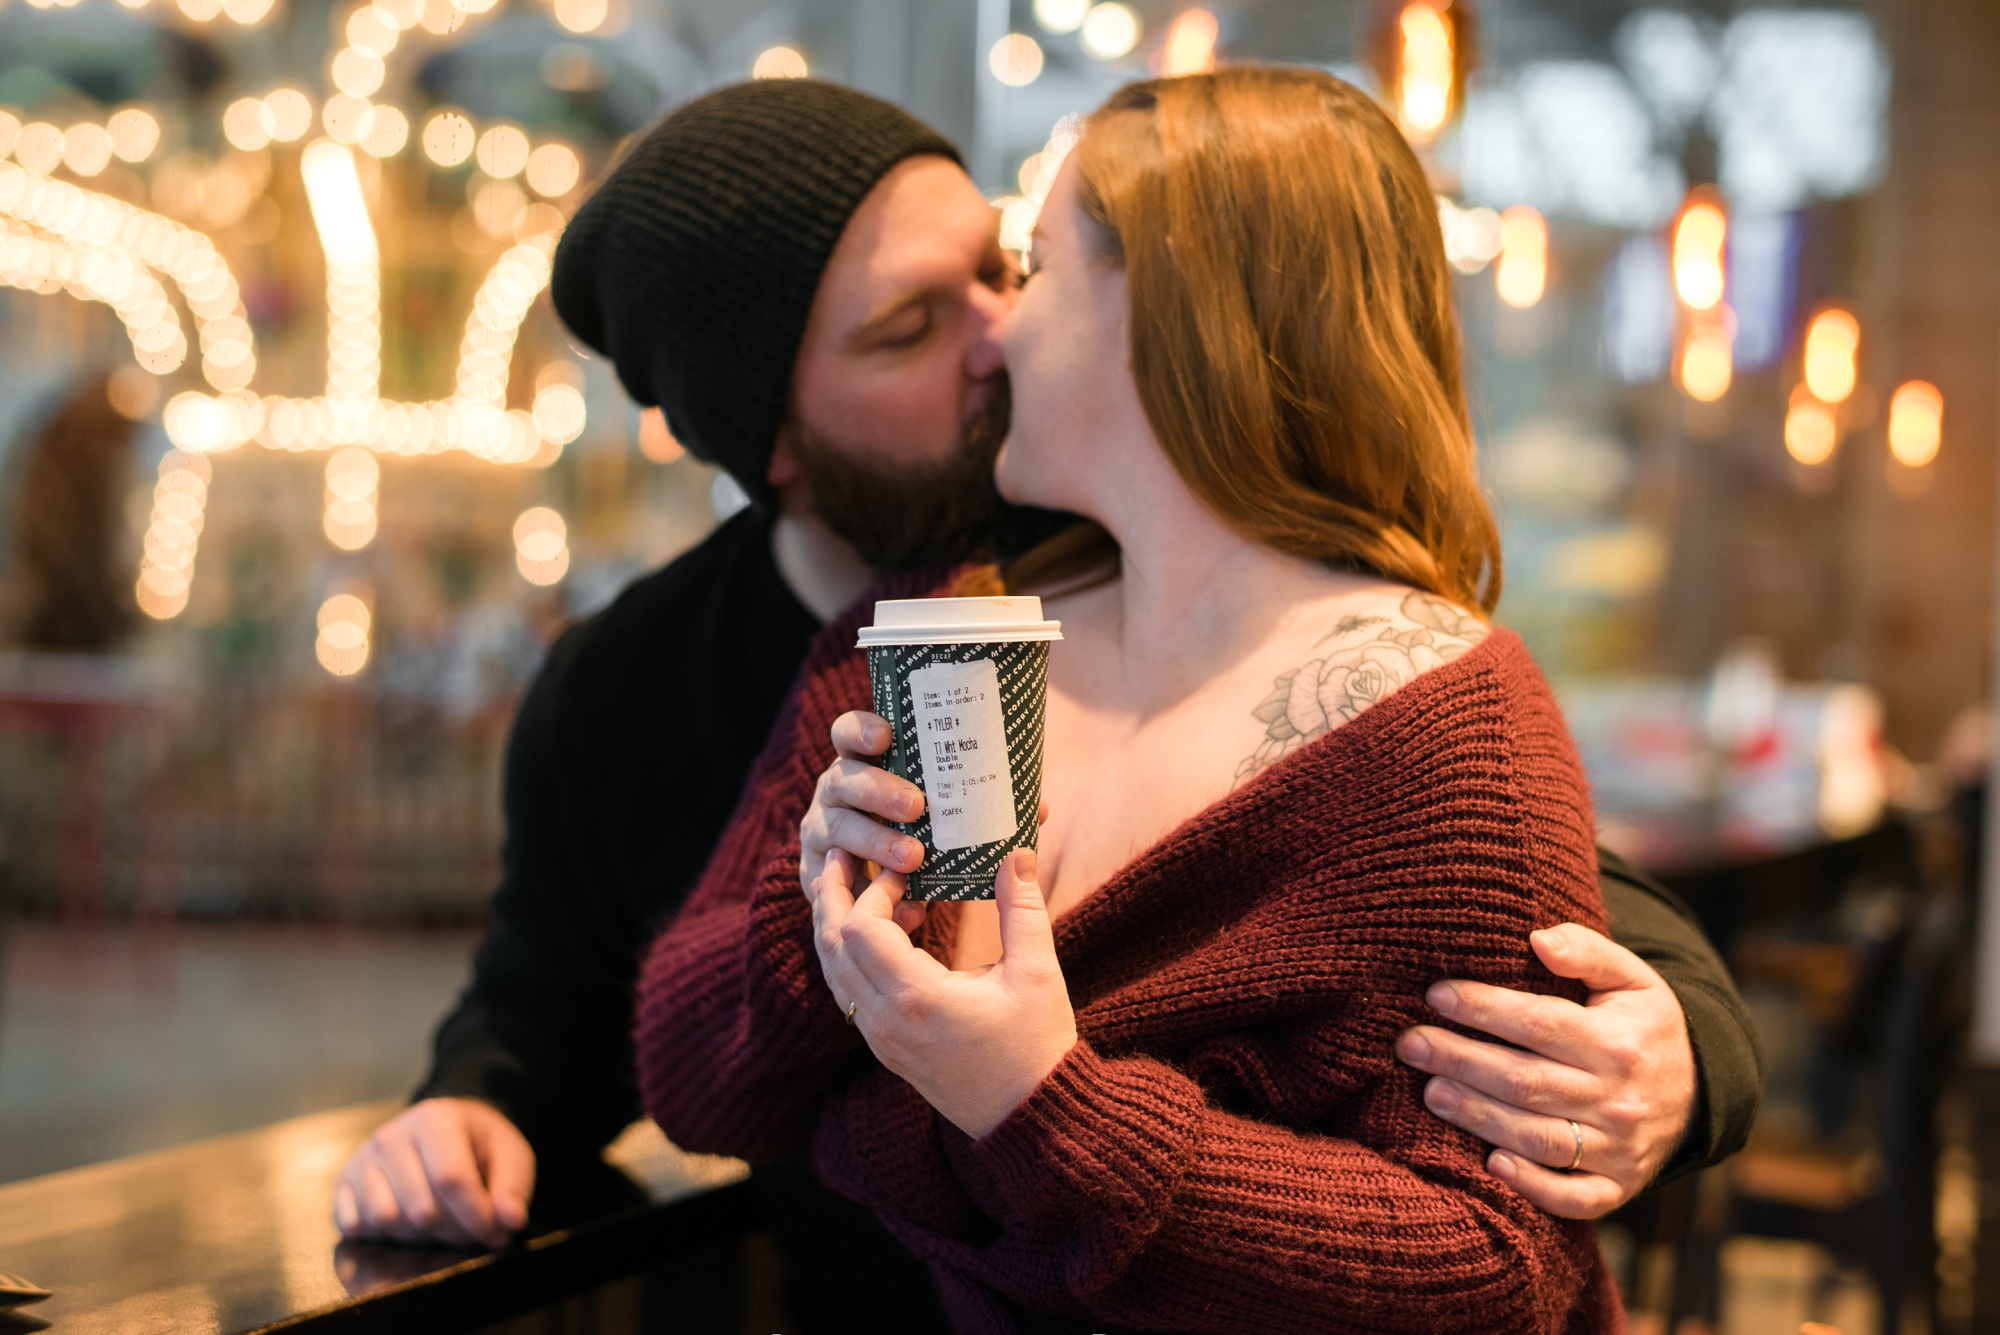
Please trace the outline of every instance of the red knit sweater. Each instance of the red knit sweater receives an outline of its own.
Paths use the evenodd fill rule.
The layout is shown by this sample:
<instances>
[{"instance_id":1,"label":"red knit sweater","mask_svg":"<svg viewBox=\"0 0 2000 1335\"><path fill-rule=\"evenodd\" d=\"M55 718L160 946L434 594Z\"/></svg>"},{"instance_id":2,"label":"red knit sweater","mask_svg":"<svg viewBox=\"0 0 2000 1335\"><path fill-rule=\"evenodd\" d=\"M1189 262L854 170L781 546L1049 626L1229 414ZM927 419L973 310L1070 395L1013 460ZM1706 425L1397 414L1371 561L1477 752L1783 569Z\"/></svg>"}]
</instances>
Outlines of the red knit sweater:
<instances>
[{"instance_id":1,"label":"red knit sweater","mask_svg":"<svg viewBox=\"0 0 2000 1335\"><path fill-rule=\"evenodd\" d=\"M831 753L830 722L871 699L852 614L821 635L723 842L686 908L653 947L639 988L637 1046L645 1107L680 1146L762 1161L809 1152L833 1188L868 1205L932 1271L961 1331L1618 1331L1623 1317L1589 1225L1547 1217L1484 1170L1484 1146L1422 1108L1422 1077L1394 1061L1391 1042L1409 1024L1434 1019L1421 998L1432 981L1456 975L1541 991L1564 990L1530 955L1526 933L1563 920L1602 925L1586 783L1552 697L1518 638L1504 630L1267 769L1175 831L1053 925L1081 1039L1044 1083L990 1135L972 1142L876 1061L838 1010L821 977L798 877L800 819Z\"/></svg>"}]
</instances>

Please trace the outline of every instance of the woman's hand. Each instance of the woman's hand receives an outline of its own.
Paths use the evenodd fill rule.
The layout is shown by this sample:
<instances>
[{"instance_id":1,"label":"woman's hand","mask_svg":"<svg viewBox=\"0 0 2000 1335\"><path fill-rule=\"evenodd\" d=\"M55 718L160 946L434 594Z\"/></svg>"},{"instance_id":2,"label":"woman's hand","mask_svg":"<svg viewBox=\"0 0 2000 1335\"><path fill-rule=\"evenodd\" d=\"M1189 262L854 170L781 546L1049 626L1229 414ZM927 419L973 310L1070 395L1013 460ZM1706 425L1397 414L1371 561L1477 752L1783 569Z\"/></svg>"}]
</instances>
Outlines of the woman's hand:
<instances>
[{"instance_id":1,"label":"woman's hand","mask_svg":"<svg viewBox=\"0 0 2000 1335\"><path fill-rule=\"evenodd\" d=\"M850 711L836 719L830 735L839 758L822 774L801 825L801 886L810 902L816 899L818 882L830 861L842 861L852 882L876 874L872 868L863 875L860 865L871 862L875 868L906 874L917 869L924 853L921 842L880 822L889 821L912 822L923 812L924 794L915 785L870 761L887 750L892 739L887 722L867 711ZM922 904L901 904L895 921L911 932L924 920Z\"/></svg>"},{"instance_id":2,"label":"woman's hand","mask_svg":"<svg viewBox=\"0 0 2000 1335\"><path fill-rule=\"evenodd\" d=\"M841 1011L849 1012L879 1061L912 1084L939 1113L975 1140L991 1131L1045 1079L1077 1041L1074 1015L1056 955L1051 922L1037 883L1036 854L1020 849L1009 857L996 881L1003 958L972 971L954 972L914 945L895 919L905 884L902 876L886 872L855 896L857 863L842 852L827 858L812 897L816 944L825 978Z\"/></svg>"}]
</instances>

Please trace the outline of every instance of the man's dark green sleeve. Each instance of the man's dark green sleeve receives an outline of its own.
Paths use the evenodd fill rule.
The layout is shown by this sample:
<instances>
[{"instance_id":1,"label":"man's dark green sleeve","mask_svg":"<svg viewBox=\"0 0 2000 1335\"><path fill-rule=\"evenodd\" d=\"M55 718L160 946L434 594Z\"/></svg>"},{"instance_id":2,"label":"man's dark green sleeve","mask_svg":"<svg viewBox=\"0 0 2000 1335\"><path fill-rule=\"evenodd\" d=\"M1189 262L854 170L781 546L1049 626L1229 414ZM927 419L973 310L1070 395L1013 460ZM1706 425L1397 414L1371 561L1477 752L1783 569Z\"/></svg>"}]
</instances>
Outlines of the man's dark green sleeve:
<instances>
[{"instance_id":1,"label":"man's dark green sleeve","mask_svg":"<svg viewBox=\"0 0 2000 1335\"><path fill-rule=\"evenodd\" d=\"M1697 1094L1694 1112L1681 1146L1659 1174L1659 1182L1718 1163L1743 1147L1761 1095L1762 1067L1752 1019L1724 964L1690 909L1673 893L1606 850L1599 849L1600 879L1613 939L1647 962L1670 985L1682 1007L1697 1068Z\"/></svg>"}]
</instances>

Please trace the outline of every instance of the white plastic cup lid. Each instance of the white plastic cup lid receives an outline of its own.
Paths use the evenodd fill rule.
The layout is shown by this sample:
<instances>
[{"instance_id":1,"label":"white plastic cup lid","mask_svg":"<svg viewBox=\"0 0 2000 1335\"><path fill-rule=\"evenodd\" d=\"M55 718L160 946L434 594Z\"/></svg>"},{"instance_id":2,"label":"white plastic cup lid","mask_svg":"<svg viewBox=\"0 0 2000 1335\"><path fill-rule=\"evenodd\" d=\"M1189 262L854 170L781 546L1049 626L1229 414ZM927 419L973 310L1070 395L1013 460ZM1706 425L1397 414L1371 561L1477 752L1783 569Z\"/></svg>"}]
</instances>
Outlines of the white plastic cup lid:
<instances>
[{"instance_id":1,"label":"white plastic cup lid","mask_svg":"<svg viewBox=\"0 0 2000 1335\"><path fill-rule=\"evenodd\" d=\"M857 647L898 645L1053 641L1062 639L1060 621L1043 620L1040 598L1031 596L944 598L876 601L874 625L860 629Z\"/></svg>"}]
</instances>

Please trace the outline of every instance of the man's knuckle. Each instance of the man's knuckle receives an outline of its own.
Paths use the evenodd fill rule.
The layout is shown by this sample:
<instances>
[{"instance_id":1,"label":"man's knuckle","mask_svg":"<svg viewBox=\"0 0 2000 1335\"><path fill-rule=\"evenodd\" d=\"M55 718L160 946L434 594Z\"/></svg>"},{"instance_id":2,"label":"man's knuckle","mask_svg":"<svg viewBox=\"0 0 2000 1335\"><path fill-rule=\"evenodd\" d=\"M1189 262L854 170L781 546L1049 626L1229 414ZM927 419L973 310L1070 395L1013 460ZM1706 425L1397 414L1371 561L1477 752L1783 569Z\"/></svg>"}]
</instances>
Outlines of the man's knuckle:
<instances>
[{"instance_id":1,"label":"man's knuckle","mask_svg":"<svg viewBox=\"0 0 2000 1335\"><path fill-rule=\"evenodd\" d=\"M1634 1093L1610 1098L1600 1105L1600 1112L1608 1131L1616 1133L1622 1138L1634 1135L1652 1119L1652 1110L1643 1096Z\"/></svg>"},{"instance_id":2,"label":"man's knuckle","mask_svg":"<svg viewBox=\"0 0 2000 1335\"><path fill-rule=\"evenodd\" d=\"M1446 1033L1431 1036L1431 1059L1425 1068L1436 1075L1463 1080L1466 1074L1466 1054L1461 1042L1457 1036Z\"/></svg>"},{"instance_id":3,"label":"man's knuckle","mask_svg":"<svg viewBox=\"0 0 2000 1335\"><path fill-rule=\"evenodd\" d=\"M1545 1008L1539 1007L1529 1013L1526 1025L1529 1042L1528 1046L1537 1050L1543 1050L1554 1046L1562 1037L1562 1022L1558 1015Z\"/></svg>"},{"instance_id":4,"label":"man's knuckle","mask_svg":"<svg viewBox=\"0 0 2000 1335\"><path fill-rule=\"evenodd\" d=\"M1492 1107L1479 1097L1462 1094L1456 1106L1447 1115L1447 1119L1459 1127L1491 1140L1486 1133L1496 1130Z\"/></svg>"},{"instance_id":5,"label":"man's knuckle","mask_svg":"<svg viewBox=\"0 0 2000 1335\"><path fill-rule=\"evenodd\" d=\"M907 1031L922 1026L930 1016L929 999L917 990L907 988L889 995L887 999L891 1015L898 1024Z\"/></svg>"},{"instance_id":6,"label":"man's knuckle","mask_svg":"<svg viewBox=\"0 0 2000 1335\"><path fill-rule=\"evenodd\" d=\"M1549 1094L1548 1083L1543 1073L1533 1067L1519 1067L1506 1072L1501 1079L1501 1095L1509 1102L1524 1108L1535 1108L1547 1102Z\"/></svg>"},{"instance_id":7,"label":"man's knuckle","mask_svg":"<svg viewBox=\"0 0 2000 1335\"><path fill-rule=\"evenodd\" d=\"M1646 1046L1635 1037L1625 1032L1605 1037L1601 1045L1603 1054L1614 1067L1622 1071L1628 1072L1637 1068L1647 1057Z\"/></svg>"}]
</instances>

